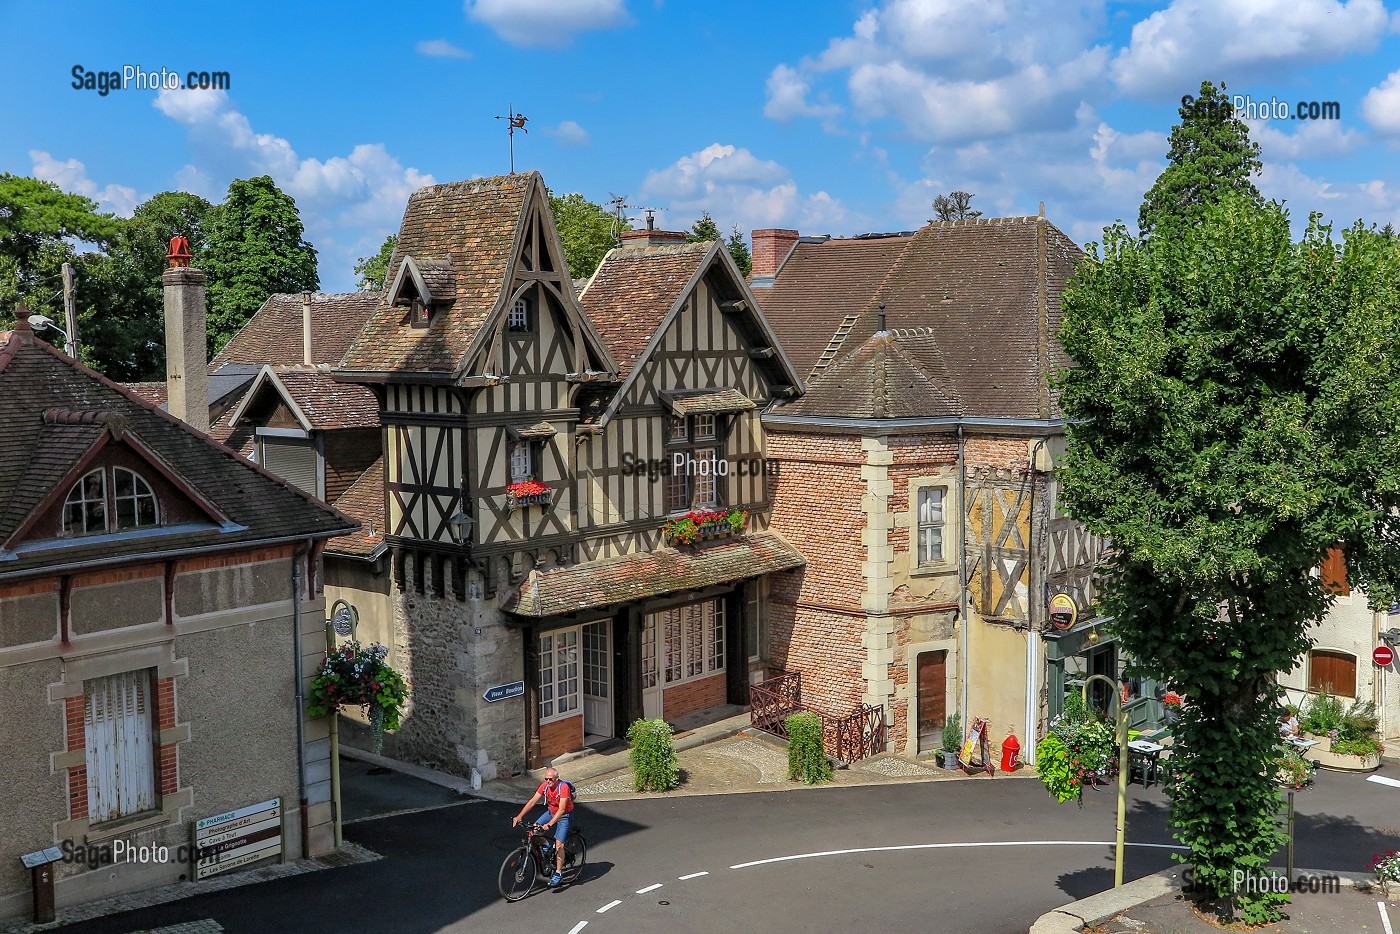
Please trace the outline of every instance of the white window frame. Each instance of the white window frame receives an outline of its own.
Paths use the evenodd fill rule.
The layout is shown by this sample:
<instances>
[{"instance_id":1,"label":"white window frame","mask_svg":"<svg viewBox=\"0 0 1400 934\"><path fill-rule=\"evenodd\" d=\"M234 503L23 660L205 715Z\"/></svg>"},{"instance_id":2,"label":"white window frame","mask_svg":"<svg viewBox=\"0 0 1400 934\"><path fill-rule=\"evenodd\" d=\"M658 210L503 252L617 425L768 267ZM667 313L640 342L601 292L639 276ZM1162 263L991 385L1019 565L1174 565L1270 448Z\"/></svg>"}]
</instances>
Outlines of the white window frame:
<instances>
[{"instance_id":1,"label":"white window frame","mask_svg":"<svg viewBox=\"0 0 1400 934\"><path fill-rule=\"evenodd\" d=\"M112 495L115 507L113 518L118 530L126 530L154 527L161 525L159 501L148 482L136 471L123 467L113 467L113 488ZM142 501L150 501L152 521L145 523L139 521ZM130 503L134 519L133 523L129 525L122 524L122 507L124 503ZM120 483L123 475L129 475L132 482L132 492L124 494L120 489Z\"/></svg>"},{"instance_id":2,"label":"white window frame","mask_svg":"<svg viewBox=\"0 0 1400 934\"><path fill-rule=\"evenodd\" d=\"M71 488L65 500L61 520L61 532L66 535L84 535L106 533L110 526L110 517L108 509L108 494L107 471L104 466L87 472ZM95 499L88 497L86 489L88 479L96 475L100 482L100 497ZM99 504L101 520L100 527L89 527L89 504ZM69 509L73 506L79 506L82 517L82 528L73 528L69 522Z\"/></svg>"},{"instance_id":3,"label":"white window frame","mask_svg":"<svg viewBox=\"0 0 1400 934\"><path fill-rule=\"evenodd\" d=\"M581 715L582 682L581 627L571 627L540 634L537 638L539 657L539 703L540 723L544 724Z\"/></svg>"},{"instance_id":4,"label":"white window frame","mask_svg":"<svg viewBox=\"0 0 1400 934\"><path fill-rule=\"evenodd\" d=\"M948 540L949 524L947 520L948 487L930 484L919 487L915 494L915 514L914 533L917 567L924 568L944 566L949 562L947 544ZM939 541L937 556L930 556L925 554L925 532L937 530ZM935 492L938 496L937 509L937 518L925 521L925 502Z\"/></svg>"},{"instance_id":5,"label":"white window frame","mask_svg":"<svg viewBox=\"0 0 1400 934\"><path fill-rule=\"evenodd\" d=\"M514 302L508 314L507 331L514 333L527 333L533 330L531 324L530 305L527 299L521 297Z\"/></svg>"},{"instance_id":6,"label":"white window frame","mask_svg":"<svg viewBox=\"0 0 1400 934\"><path fill-rule=\"evenodd\" d=\"M727 664L725 598L716 598L652 613L656 634L660 681L664 689L723 673Z\"/></svg>"},{"instance_id":7,"label":"white window frame","mask_svg":"<svg viewBox=\"0 0 1400 934\"><path fill-rule=\"evenodd\" d=\"M512 442L510 453L510 483L514 484L528 480L534 475L532 443L528 440L523 439Z\"/></svg>"}]
</instances>

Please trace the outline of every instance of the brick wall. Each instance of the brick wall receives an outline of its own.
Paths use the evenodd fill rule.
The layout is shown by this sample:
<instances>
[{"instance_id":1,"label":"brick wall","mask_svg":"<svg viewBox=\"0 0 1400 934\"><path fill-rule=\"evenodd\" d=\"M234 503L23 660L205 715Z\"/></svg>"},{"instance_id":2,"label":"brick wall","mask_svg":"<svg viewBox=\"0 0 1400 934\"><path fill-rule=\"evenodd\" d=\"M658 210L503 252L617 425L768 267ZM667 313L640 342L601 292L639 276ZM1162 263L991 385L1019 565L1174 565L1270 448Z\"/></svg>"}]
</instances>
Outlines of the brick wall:
<instances>
[{"instance_id":1,"label":"brick wall","mask_svg":"<svg viewBox=\"0 0 1400 934\"><path fill-rule=\"evenodd\" d=\"M65 711L67 750L72 751L85 749L85 698L81 696L65 698ZM77 820L88 816L88 802L86 764L69 768L68 773L69 801L70 819Z\"/></svg>"},{"instance_id":2,"label":"brick wall","mask_svg":"<svg viewBox=\"0 0 1400 934\"><path fill-rule=\"evenodd\" d=\"M540 728L541 756L546 760L565 753L582 749L584 744L583 718L582 714L543 724Z\"/></svg>"},{"instance_id":3,"label":"brick wall","mask_svg":"<svg viewBox=\"0 0 1400 934\"><path fill-rule=\"evenodd\" d=\"M714 675L663 689L663 718L669 720L712 707L724 704L726 700L726 675L722 672Z\"/></svg>"},{"instance_id":4,"label":"brick wall","mask_svg":"<svg viewBox=\"0 0 1400 934\"><path fill-rule=\"evenodd\" d=\"M752 230L752 276L766 276L773 275L799 238L799 231L791 229L770 229Z\"/></svg>"}]
</instances>

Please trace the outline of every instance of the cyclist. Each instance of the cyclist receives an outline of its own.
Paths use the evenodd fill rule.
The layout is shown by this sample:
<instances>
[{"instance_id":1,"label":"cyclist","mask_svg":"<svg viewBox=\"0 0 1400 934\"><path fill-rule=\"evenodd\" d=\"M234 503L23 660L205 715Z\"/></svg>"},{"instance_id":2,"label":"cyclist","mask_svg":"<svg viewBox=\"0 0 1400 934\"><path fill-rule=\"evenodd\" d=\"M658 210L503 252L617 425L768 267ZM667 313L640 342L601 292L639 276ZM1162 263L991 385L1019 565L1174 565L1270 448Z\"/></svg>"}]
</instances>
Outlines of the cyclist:
<instances>
[{"instance_id":1,"label":"cyclist","mask_svg":"<svg viewBox=\"0 0 1400 934\"><path fill-rule=\"evenodd\" d=\"M556 869L550 880L550 886L557 886L561 884L565 858L565 842L569 829L574 804L571 784L561 780L557 769L549 768L546 772L544 781L512 821L512 827L519 826L525 818L527 812L543 798L547 809L534 822L546 831L552 830L556 842L555 849Z\"/></svg>"}]
</instances>

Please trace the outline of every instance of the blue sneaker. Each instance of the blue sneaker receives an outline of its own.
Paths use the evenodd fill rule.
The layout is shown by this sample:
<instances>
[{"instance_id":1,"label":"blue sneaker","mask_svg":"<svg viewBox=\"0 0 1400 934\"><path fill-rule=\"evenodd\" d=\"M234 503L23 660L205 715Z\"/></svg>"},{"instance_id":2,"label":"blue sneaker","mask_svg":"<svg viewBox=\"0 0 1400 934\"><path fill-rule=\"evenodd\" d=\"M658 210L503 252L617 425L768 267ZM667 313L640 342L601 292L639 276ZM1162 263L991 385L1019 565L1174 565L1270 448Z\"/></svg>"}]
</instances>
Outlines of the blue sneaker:
<instances>
[{"instance_id":1,"label":"blue sneaker","mask_svg":"<svg viewBox=\"0 0 1400 934\"><path fill-rule=\"evenodd\" d=\"M562 874L557 871L552 874L549 884L552 887L556 887L560 885L562 881Z\"/></svg>"}]
</instances>

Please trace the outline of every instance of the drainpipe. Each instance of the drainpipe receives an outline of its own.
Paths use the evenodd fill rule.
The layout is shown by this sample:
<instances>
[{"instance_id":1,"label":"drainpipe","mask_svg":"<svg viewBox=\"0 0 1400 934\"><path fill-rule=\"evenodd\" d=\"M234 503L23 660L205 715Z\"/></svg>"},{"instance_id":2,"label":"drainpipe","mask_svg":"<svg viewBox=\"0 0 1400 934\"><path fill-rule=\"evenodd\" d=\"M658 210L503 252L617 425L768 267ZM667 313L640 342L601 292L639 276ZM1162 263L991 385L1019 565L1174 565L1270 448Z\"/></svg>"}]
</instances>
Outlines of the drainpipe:
<instances>
[{"instance_id":1,"label":"drainpipe","mask_svg":"<svg viewBox=\"0 0 1400 934\"><path fill-rule=\"evenodd\" d=\"M309 858L309 824L304 727L303 667L301 625L301 559L310 552L309 548L294 549L291 580L293 597L294 692L296 712L296 734L302 858Z\"/></svg>"},{"instance_id":2,"label":"drainpipe","mask_svg":"<svg viewBox=\"0 0 1400 934\"><path fill-rule=\"evenodd\" d=\"M964 426L959 422L957 431L958 449L957 454L958 480L959 536L959 580L960 584L959 607L961 636L960 649L960 678L961 682L960 713L965 728L970 719L968 704L969 693L968 686L968 650L969 604L967 597L968 577L966 554L966 483Z\"/></svg>"},{"instance_id":3,"label":"drainpipe","mask_svg":"<svg viewBox=\"0 0 1400 934\"><path fill-rule=\"evenodd\" d=\"M1035 749L1038 736L1038 701L1040 665L1039 652L1041 638L1036 619L1045 609L1031 604L1028 608L1027 632L1025 729L1022 760L1028 765L1035 765ZM1031 449L1028 474L1030 485L1031 552L1033 559L1036 553L1036 514L1035 510L1036 464L1039 452L1045 445L1045 438L1039 438ZM1040 581L1032 580L1032 587L1028 590L1033 599L1038 592L1045 601L1048 558L1041 564ZM1045 522L1041 525L1040 542L1043 549L1048 532L1048 515Z\"/></svg>"}]
</instances>

